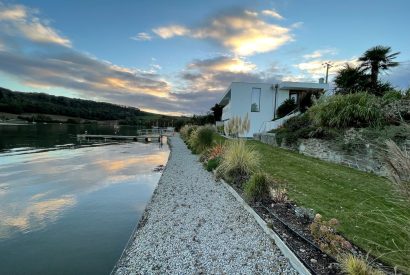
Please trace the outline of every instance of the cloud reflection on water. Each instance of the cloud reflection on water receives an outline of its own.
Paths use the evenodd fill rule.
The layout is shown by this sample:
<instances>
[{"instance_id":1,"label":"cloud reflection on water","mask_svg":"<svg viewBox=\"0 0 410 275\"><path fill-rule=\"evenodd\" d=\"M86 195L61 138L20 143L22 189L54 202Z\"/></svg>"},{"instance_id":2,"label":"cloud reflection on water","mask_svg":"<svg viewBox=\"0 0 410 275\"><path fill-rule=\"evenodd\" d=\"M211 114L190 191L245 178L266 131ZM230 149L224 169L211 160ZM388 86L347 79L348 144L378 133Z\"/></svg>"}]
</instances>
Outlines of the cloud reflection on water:
<instances>
[{"instance_id":1,"label":"cloud reflection on water","mask_svg":"<svg viewBox=\"0 0 410 275\"><path fill-rule=\"evenodd\" d=\"M3 159L0 168L0 208L0 240L9 238L18 233L26 233L43 229L55 222L65 215L66 211L76 206L83 197L115 184L132 183L143 184L154 187L159 176L153 172L153 168L161 164L165 164L169 153L168 148L160 149L153 145L135 144L123 144L119 145L69 150L64 150L14 156L9 156Z\"/></svg>"}]
</instances>

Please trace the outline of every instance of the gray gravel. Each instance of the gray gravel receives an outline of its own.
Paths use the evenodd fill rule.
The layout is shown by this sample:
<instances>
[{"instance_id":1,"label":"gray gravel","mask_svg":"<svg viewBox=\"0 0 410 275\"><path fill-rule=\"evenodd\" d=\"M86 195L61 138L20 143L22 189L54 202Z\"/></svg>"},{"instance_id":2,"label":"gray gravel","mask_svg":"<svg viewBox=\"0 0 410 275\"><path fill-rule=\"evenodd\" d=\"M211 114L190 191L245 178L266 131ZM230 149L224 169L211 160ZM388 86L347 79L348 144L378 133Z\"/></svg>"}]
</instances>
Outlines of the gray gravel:
<instances>
[{"instance_id":1,"label":"gray gravel","mask_svg":"<svg viewBox=\"0 0 410 275\"><path fill-rule=\"evenodd\" d=\"M234 274L297 274L269 237L265 234L250 215L222 185L214 180L212 174L204 170L197 157L190 152L179 137L172 137L171 142L172 147L170 158L151 201L147 207L139 228L136 232L130 245L118 263L115 274Z\"/></svg>"}]
</instances>

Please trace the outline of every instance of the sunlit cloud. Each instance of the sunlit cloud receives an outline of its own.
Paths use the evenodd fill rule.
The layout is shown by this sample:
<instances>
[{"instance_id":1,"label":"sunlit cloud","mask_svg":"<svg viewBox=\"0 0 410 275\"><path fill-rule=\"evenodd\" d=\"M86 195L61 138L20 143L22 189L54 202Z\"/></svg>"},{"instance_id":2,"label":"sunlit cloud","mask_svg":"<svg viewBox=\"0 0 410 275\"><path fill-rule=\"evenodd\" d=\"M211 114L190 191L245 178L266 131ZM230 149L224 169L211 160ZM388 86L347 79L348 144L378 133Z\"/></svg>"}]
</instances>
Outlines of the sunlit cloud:
<instances>
[{"instance_id":1,"label":"sunlit cloud","mask_svg":"<svg viewBox=\"0 0 410 275\"><path fill-rule=\"evenodd\" d=\"M38 12L21 5L7 6L0 3L0 22L2 22L0 29L3 32L22 36L35 42L56 44L68 47L71 47L71 41L57 33L54 29L50 27L46 21L42 20L35 15Z\"/></svg>"},{"instance_id":2,"label":"sunlit cloud","mask_svg":"<svg viewBox=\"0 0 410 275\"><path fill-rule=\"evenodd\" d=\"M165 40L177 36L186 36L198 39L208 39L216 42L229 50L236 55L245 56L272 51L293 40L291 32L291 28L269 23L259 18L255 17L256 12L246 10L241 13L230 14L226 14L212 18L205 24L197 28L189 28L179 25L173 25L156 28L152 31Z\"/></svg>"},{"instance_id":3,"label":"sunlit cloud","mask_svg":"<svg viewBox=\"0 0 410 275\"><path fill-rule=\"evenodd\" d=\"M132 37L129 37L133 40L140 41L148 41L152 39L152 37L149 33L143 32L141 32L136 35Z\"/></svg>"},{"instance_id":4,"label":"sunlit cloud","mask_svg":"<svg viewBox=\"0 0 410 275\"><path fill-rule=\"evenodd\" d=\"M336 49L332 48L330 49L325 49L317 50L311 53L303 55L303 58L306 59L310 59L323 58L321 57L332 55L330 56L337 54L338 51Z\"/></svg>"},{"instance_id":5,"label":"sunlit cloud","mask_svg":"<svg viewBox=\"0 0 410 275\"><path fill-rule=\"evenodd\" d=\"M190 30L187 28L183 26L177 25L169 25L171 26L161 27L153 29L153 32L163 39L166 39L171 38L175 36L182 36L186 35L190 33Z\"/></svg>"},{"instance_id":6,"label":"sunlit cloud","mask_svg":"<svg viewBox=\"0 0 410 275\"><path fill-rule=\"evenodd\" d=\"M270 10L263 10L261 13L267 16L268 16L281 20L285 18L276 11L272 9Z\"/></svg>"},{"instance_id":7,"label":"sunlit cloud","mask_svg":"<svg viewBox=\"0 0 410 275\"><path fill-rule=\"evenodd\" d=\"M316 80L321 77L325 77L325 67L324 63L328 61L330 61L328 60L319 59L315 59L313 60L296 64L293 66L295 67L301 71L309 77ZM344 67L347 63L355 66L359 64L360 63L356 60L358 59L354 57L350 59L341 60L329 60L331 61L330 62L332 66L329 71L329 75L333 75L339 70Z\"/></svg>"}]
</instances>

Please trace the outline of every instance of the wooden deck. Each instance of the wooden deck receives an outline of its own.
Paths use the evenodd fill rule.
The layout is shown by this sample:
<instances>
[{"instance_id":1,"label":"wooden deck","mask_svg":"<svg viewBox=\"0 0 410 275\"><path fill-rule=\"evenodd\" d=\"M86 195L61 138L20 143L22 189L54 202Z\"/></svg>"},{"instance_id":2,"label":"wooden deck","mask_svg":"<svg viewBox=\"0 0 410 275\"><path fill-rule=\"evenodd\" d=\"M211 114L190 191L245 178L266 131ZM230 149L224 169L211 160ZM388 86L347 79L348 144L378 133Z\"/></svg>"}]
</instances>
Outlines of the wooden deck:
<instances>
[{"instance_id":1,"label":"wooden deck","mask_svg":"<svg viewBox=\"0 0 410 275\"><path fill-rule=\"evenodd\" d=\"M160 133L149 133L143 134L143 132L139 132L138 135L133 136L115 135L106 135L84 134L78 134L77 137L79 139L93 139L114 140L125 140L134 141L153 142L160 142L162 137L167 136L171 136L175 133L168 132Z\"/></svg>"}]
</instances>

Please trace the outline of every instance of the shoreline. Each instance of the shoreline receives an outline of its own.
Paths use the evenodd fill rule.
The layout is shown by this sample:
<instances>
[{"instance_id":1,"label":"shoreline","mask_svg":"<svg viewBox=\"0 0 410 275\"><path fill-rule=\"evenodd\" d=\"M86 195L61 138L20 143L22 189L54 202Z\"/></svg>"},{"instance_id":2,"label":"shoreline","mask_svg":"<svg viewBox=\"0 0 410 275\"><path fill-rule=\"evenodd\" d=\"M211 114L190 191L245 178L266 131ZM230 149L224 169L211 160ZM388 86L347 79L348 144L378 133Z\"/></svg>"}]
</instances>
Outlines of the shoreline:
<instances>
[{"instance_id":1,"label":"shoreline","mask_svg":"<svg viewBox=\"0 0 410 275\"><path fill-rule=\"evenodd\" d=\"M221 183L215 181L212 174L206 171L198 161L197 156L192 155L180 138L177 136L169 139L170 153L167 164L153 194L120 257L110 274L119 274L152 273L156 274L169 273L225 273L230 274L267 272L275 274L298 274L287 258L283 255L274 242L263 230L253 218Z\"/></svg>"}]
</instances>

